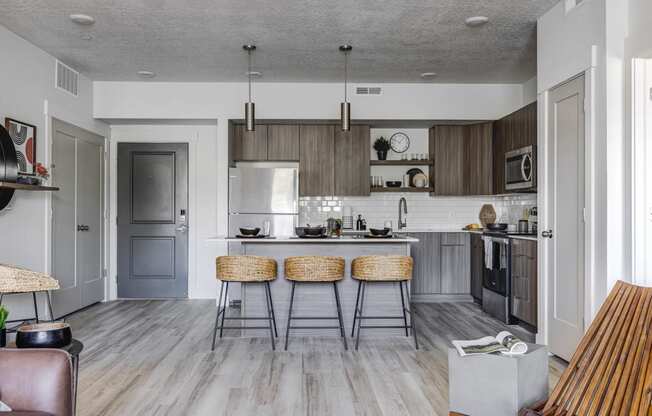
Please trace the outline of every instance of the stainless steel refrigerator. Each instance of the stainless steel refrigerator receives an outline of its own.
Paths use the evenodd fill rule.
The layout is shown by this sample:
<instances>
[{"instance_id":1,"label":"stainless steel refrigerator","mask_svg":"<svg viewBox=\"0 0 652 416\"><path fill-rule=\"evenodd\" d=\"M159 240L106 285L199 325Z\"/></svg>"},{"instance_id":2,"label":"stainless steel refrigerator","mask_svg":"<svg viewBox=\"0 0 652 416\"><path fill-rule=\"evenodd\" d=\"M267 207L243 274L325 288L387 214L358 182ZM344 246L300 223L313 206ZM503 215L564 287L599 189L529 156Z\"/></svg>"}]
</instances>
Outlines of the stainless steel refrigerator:
<instances>
[{"instance_id":1,"label":"stainless steel refrigerator","mask_svg":"<svg viewBox=\"0 0 652 416\"><path fill-rule=\"evenodd\" d=\"M298 188L298 169L285 167L238 167L229 169L229 236L237 236L240 227L247 226L262 227L265 220L271 221L270 235L275 236L289 236L294 235L294 230L298 223L298 209L299 205Z\"/></svg>"}]
</instances>

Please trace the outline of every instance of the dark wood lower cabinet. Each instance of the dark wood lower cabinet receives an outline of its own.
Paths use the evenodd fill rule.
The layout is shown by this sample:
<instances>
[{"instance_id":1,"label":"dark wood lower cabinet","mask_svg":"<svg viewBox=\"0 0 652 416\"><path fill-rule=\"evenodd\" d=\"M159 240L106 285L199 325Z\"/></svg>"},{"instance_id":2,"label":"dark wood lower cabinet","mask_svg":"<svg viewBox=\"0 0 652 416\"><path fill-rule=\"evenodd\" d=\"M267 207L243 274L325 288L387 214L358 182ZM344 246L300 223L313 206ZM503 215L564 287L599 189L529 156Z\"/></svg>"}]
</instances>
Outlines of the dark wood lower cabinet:
<instances>
[{"instance_id":1,"label":"dark wood lower cabinet","mask_svg":"<svg viewBox=\"0 0 652 416\"><path fill-rule=\"evenodd\" d=\"M470 267L471 279L471 294L476 302L481 303L482 299L483 276L484 270L484 243L480 234L471 234L471 263Z\"/></svg>"},{"instance_id":2,"label":"dark wood lower cabinet","mask_svg":"<svg viewBox=\"0 0 652 416\"><path fill-rule=\"evenodd\" d=\"M412 292L416 300L422 301L459 298L467 300L470 290L469 255L469 235L465 233L449 233L426 232L422 233L411 233L414 237L418 238L420 242L411 245L411 255L414 259L414 267L412 285Z\"/></svg>"},{"instance_id":3,"label":"dark wood lower cabinet","mask_svg":"<svg viewBox=\"0 0 652 416\"><path fill-rule=\"evenodd\" d=\"M537 242L528 240L512 239L511 260L511 269L512 277L511 281L512 301L512 315L524 322L535 327L537 326L537 312L538 282L537 275L538 271L537 264Z\"/></svg>"}]
</instances>

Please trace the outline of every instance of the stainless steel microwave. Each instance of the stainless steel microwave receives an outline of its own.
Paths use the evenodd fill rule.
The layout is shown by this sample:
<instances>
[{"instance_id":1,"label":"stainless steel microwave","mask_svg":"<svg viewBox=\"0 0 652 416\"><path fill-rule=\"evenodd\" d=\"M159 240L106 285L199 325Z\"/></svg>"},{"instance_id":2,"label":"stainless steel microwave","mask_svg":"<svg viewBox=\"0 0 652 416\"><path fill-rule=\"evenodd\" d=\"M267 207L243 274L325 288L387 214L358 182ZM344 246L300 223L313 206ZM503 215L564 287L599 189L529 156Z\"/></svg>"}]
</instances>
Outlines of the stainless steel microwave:
<instances>
[{"instance_id":1,"label":"stainless steel microwave","mask_svg":"<svg viewBox=\"0 0 652 416\"><path fill-rule=\"evenodd\" d=\"M528 146L505 153L505 189L508 191L535 192L537 184L536 181L536 146Z\"/></svg>"}]
</instances>

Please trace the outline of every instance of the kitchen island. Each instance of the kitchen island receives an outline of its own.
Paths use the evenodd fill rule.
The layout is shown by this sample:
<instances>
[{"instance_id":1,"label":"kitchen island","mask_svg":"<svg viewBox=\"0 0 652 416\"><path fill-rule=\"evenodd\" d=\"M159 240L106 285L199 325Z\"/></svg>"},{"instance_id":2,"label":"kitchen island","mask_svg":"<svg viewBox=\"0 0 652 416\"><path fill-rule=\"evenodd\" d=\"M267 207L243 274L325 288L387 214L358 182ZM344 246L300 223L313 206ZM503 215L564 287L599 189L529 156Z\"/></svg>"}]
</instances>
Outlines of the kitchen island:
<instances>
[{"instance_id":1,"label":"kitchen island","mask_svg":"<svg viewBox=\"0 0 652 416\"><path fill-rule=\"evenodd\" d=\"M339 238L312 239L292 237L283 237L264 239L215 238L208 241L228 241L230 255L253 255L274 258L278 264L278 278L271 283L271 288L279 335L285 331L289 306L291 283L284 278L284 258L294 256L342 256L346 262L345 277L338 285L341 298L345 326L349 336L353 320L358 282L351 278L351 261L358 256L371 255L410 255L410 244L418 242L418 239L405 236L382 239L344 236ZM328 284L305 283L297 285L292 316L337 316L332 286ZM401 301L398 283L369 284L365 305L365 315L401 315ZM265 299L262 285L252 284L239 288L242 301L242 311L245 316L265 316ZM328 336L340 336L338 330L328 329L326 330L292 330L291 336L311 335ZM404 335L404 329L379 329L366 331L362 334L368 336ZM336 320L304 320L293 325L312 326L324 325L329 326L336 325ZM400 321L374 320L373 325L399 325ZM242 335L246 336L266 336L266 331L250 330ZM243 320L243 325L256 326L255 322Z\"/></svg>"}]
</instances>

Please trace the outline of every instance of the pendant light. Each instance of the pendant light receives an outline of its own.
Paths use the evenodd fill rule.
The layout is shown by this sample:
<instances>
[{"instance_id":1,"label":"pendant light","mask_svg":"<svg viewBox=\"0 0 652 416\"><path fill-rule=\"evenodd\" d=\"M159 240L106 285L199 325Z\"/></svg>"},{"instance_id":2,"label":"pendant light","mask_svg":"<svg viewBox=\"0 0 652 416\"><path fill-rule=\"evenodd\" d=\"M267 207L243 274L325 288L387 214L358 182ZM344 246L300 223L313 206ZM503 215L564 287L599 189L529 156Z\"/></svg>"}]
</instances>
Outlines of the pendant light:
<instances>
[{"instance_id":1,"label":"pendant light","mask_svg":"<svg viewBox=\"0 0 652 416\"><path fill-rule=\"evenodd\" d=\"M247 73L248 77L248 102L245 103L245 117L246 131L255 131L255 103L253 103L251 98L252 76L252 54L255 50L256 46L252 44L247 44L242 47L248 54L248 69Z\"/></svg>"},{"instance_id":2,"label":"pendant light","mask_svg":"<svg viewBox=\"0 0 652 416\"><path fill-rule=\"evenodd\" d=\"M348 95L347 91L348 83L348 55L352 49L351 45L346 44L340 46L339 49L344 55L344 102L342 102L340 107L341 127L341 131L349 131L350 129L351 118L350 115L350 104L348 101Z\"/></svg>"}]
</instances>

